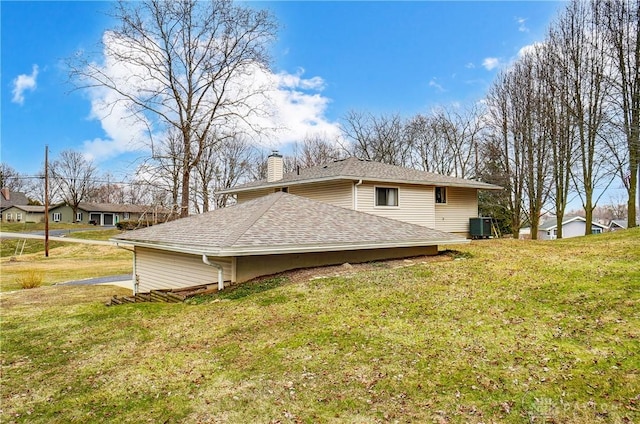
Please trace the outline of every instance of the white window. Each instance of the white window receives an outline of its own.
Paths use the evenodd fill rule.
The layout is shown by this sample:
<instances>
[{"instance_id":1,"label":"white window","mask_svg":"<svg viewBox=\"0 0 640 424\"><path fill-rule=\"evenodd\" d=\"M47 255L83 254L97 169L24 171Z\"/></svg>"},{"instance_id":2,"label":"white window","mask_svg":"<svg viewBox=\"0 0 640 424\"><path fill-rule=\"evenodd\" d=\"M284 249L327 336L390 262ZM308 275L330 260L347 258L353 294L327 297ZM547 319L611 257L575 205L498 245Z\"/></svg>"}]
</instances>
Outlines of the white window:
<instances>
[{"instance_id":1,"label":"white window","mask_svg":"<svg viewBox=\"0 0 640 424\"><path fill-rule=\"evenodd\" d=\"M19 222L21 222L22 218L22 213L16 213L16 220Z\"/></svg>"},{"instance_id":2,"label":"white window","mask_svg":"<svg viewBox=\"0 0 640 424\"><path fill-rule=\"evenodd\" d=\"M60 222L61 220L61 213L53 213L53 221L56 222Z\"/></svg>"},{"instance_id":3,"label":"white window","mask_svg":"<svg viewBox=\"0 0 640 424\"><path fill-rule=\"evenodd\" d=\"M123 215L123 219L125 220L129 220L130 218L130 213L128 212L124 212Z\"/></svg>"},{"instance_id":4,"label":"white window","mask_svg":"<svg viewBox=\"0 0 640 424\"><path fill-rule=\"evenodd\" d=\"M438 204L446 204L447 202L447 196L446 187L435 187L435 203Z\"/></svg>"},{"instance_id":5,"label":"white window","mask_svg":"<svg viewBox=\"0 0 640 424\"><path fill-rule=\"evenodd\" d=\"M602 229L598 227L592 227L592 234L600 234L602 233Z\"/></svg>"},{"instance_id":6,"label":"white window","mask_svg":"<svg viewBox=\"0 0 640 424\"><path fill-rule=\"evenodd\" d=\"M12 221L13 215L12 217L12 213L8 213L6 214L7 220L8 221L10 221L8 222Z\"/></svg>"},{"instance_id":7,"label":"white window","mask_svg":"<svg viewBox=\"0 0 640 424\"><path fill-rule=\"evenodd\" d=\"M376 187L375 190L375 206L398 206L398 188Z\"/></svg>"},{"instance_id":8,"label":"white window","mask_svg":"<svg viewBox=\"0 0 640 424\"><path fill-rule=\"evenodd\" d=\"M76 222L81 222L83 219L83 213L81 212L77 212L76 215Z\"/></svg>"}]
</instances>

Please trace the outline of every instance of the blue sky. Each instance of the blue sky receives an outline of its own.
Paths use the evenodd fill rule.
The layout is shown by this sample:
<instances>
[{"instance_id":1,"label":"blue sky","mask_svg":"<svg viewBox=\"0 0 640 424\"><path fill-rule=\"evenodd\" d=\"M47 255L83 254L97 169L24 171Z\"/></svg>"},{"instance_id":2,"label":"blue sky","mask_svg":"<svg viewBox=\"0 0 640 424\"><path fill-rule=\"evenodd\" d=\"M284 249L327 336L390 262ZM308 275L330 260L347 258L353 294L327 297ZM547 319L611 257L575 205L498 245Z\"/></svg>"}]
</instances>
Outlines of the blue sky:
<instances>
[{"instance_id":1,"label":"blue sky","mask_svg":"<svg viewBox=\"0 0 640 424\"><path fill-rule=\"evenodd\" d=\"M397 113L408 117L439 105L468 104L480 100L501 68L508 65L522 48L543 39L546 29L564 3L545 1L511 2L461 2L299 2L283 1L270 3L250 2L251 7L271 8L280 25L278 39L272 47L272 72L284 81L280 102L292 131L270 145L286 149L286 143L303 137L310 129L305 123L315 121L314 127L330 133L350 109L378 114ZM69 148L85 152L94 158L101 170L119 175L131 173L135 161L145 153L134 152L127 146L126 125L100 119L92 113L91 93L72 90L64 60L79 50L95 51L104 31L114 24L106 14L111 4L103 2L2 2L1 6L1 159L22 173L35 174L42 166L45 143L50 146L51 156Z\"/></svg>"}]
</instances>

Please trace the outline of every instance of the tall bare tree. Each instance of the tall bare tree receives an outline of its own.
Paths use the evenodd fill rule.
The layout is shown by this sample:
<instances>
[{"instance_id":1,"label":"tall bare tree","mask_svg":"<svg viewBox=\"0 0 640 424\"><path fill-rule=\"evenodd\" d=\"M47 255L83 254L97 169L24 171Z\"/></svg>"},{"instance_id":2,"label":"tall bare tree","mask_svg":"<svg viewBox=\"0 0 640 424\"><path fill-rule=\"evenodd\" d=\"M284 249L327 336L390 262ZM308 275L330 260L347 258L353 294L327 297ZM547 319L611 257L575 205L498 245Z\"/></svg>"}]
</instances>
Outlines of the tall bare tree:
<instances>
[{"instance_id":1,"label":"tall bare tree","mask_svg":"<svg viewBox=\"0 0 640 424\"><path fill-rule=\"evenodd\" d=\"M161 0L147 0L138 2L118 1L113 14L121 25L106 33L103 42L105 62L128 71L123 75L117 75L105 67L81 55L72 63L71 74L82 87L101 87L117 94L118 102L124 102L132 113L153 128L176 128L182 144L181 171L181 216L188 216L190 201L190 180L193 170L199 163L210 142L220 140L209 136L214 132L221 136L231 124L242 120L248 128L257 129L251 123L251 117L262 112L259 96L263 91L254 85L251 77L258 69L266 67L269 61L267 47L275 35L276 25L270 13L252 8L239 6L228 0L183 1Z\"/></svg>"},{"instance_id":2,"label":"tall bare tree","mask_svg":"<svg viewBox=\"0 0 640 424\"><path fill-rule=\"evenodd\" d=\"M0 188L7 188L13 192L20 192L27 188L26 180L22 178L19 172L12 167L6 163L2 162L0 165Z\"/></svg>"},{"instance_id":3,"label":"tall bare tree","mask_svg":"<svg viewBox=\"0 0 640 424\"><path fill-rule=\"evenodd\" d=\"M57 160L55 160L51 168L52 182L58 189L59 195L63 201L67 203L73 210L74 223L76 219L78 208L80 203L87 200L88 196L95 185L96 169L92 161L85 158L83 154L72 150L66 150L61 152Z\"/></svg>"},{"instance_id":4,"label":"tall bare tree","mask_svg":"<svg viewBox=\"0 0 640 424\"><path fill-rule=\"evenodd\" d=\"M506 215L510 217L510 228L513 235L518 236L522 221L524 189L525 189L523 144L521 134L515 122L518 116L517 109L514 103L514 96L520 96L519 92L513 90L513 75L507 72L501 72L491 88L487 97L487 108L488 132L483 150L490 154L486 157L491 161L491 172L496 174L496 178L490 178L485 174L485 179L489 181L498 179L503 181L502 185L508 194L505 203Z\"/></svg>"},{"instance_id":5,"label":"tall bare tree","mask_svg":"<svg viewBox=\"0 0 640 424\"><path fill-rule=\"evenodd\" d=\"M571 0L558 22L559 39L568 55L567 79L570 89L568 110L575 127L577 140L578 162L572 176L583 206L587 223L592 223L593 210L596 206L600 196L595 193L599 185L608 186L612 180L607 153L603 147L603 132L610 116L607 115L607 101L610 87L605 78L608 65L602 29L598 25L590 4L579 0ZM591 228L589 224L585 228L585 234L591 234Z\"/></svg>"},{"instance_id":6,"label":"tall bare tree","mask_svg":"<svg viewBox=\"0 0 640 424\"><path fill-rule=\"evenodd\" d=\"M404 124L402 119L398 114L376 116L369 113L351 111L344 117L343 132L348 140L352 141L350 150L353 155L361 158L401 166L409 164L411 156L411 147L404 136Z\"/></svg>"},{"instance_id":7,"label":"tall bare tree","mask_svg":"<svg viewBox=\"0 0 640 424\"><path fill-rule=\"evenodd\" d=\"M598 18L598 22L605 33L605 52L609 54L612 66L607 83L612 87L611 100L619 112L614 115L618 117L617 123L622 129L626 143L626 154L628 166L624 166L625 161L618 161L618 171L628 193L627 205L628 215L628 227L633 227L637 225L636 197L638 193L638 178L640 178L640 0L609 0L594 2L594 8Z\"/></svg>"}]
</instances>

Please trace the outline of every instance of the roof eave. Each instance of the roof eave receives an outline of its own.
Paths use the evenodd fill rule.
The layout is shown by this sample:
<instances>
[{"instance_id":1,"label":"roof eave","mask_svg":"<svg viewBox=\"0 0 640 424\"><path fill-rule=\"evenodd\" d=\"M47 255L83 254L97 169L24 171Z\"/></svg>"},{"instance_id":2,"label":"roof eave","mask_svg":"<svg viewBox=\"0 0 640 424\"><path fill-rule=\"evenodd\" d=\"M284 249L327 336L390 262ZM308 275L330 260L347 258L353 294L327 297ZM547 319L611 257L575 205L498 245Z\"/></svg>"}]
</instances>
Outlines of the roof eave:
<instances>
[{"instance_id":1,"label":"roof eave","mask_svg":"<svg viewBox=\"0 0 640 424\"><path fill-rule=\"evenodd\" d=\"M322 182L341 180L352 181L358 181L362 180L375 183L396 184L406 184L430 186L455 187L462 188L469 188L487 190L503 190L503 187L498 186L486 183L479 183L475 184L472 182L466 183L429 181L413 180L390 179L371 177L363 177L339 175L335 176L288 181L281 180L265 184L242 188L234 188L218 191L219 194L231 194L259 190L306 184L312 184Z\"/></svg>"},{"instance_id":2,"label":"roof eave","mask_svg":"<svg viewBox=\"0 0 640 424\"><path fill-rule=\"evenodd\" d=\"M199 255L205 254L211 256L226 257L268 255L302 253L317 253L333 251L343 251L366 250L411 247L421 247L458 244L465 244L471 242L466 238L423 240L413 240L400 242L356 243L340 243L305 245L263 246L255 247L249 246L227 247L207 247L143 241L114 239L109 239L117 245L121 244L181 253Z\"/></svg>"}]
</instances>

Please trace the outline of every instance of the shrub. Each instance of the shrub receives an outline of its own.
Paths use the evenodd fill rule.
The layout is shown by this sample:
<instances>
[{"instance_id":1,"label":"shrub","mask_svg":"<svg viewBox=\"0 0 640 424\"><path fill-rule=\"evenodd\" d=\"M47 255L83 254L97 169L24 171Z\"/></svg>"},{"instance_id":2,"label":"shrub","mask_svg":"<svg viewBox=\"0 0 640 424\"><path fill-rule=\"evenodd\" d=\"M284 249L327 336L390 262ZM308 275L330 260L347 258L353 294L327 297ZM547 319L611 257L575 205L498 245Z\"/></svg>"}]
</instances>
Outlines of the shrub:
<instances>
[{"instance_id":1,"label":"shrub","mask_svg":"<svg viewBox=\"0 0 640 424\"><path fill-rule=\"evenodd\" d=\"M133 230L137 228L139 228L148 227L153 225L153 223L149 221L138 221L128 220L119 221L116 225L117 228L122 231L129 230Z\"/></svg>"},{"instance_id":2,"label":"shrub","mask_svg":"<svg viewBox=\"0 0 640 424\"><path fill-rule=\"evenodd\" d=\"M18 278L17 281L22 289L30 289L40 287L43 283L43 277L41 273L32 270L25 275Z\"/></svg>"}]
</instances>

